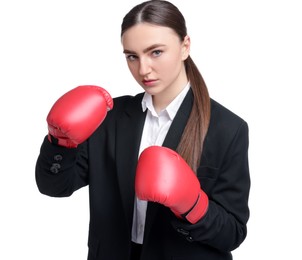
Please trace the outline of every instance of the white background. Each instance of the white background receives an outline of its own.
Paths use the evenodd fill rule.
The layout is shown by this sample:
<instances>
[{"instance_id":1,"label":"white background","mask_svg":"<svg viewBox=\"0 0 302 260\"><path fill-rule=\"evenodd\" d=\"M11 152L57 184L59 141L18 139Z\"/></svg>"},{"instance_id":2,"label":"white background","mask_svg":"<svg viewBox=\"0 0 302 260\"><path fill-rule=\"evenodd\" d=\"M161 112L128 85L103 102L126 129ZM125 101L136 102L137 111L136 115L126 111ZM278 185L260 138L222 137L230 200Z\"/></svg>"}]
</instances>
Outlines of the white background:
<instances>
[{"instance_id":1,"label":"white background","mask_svg":"<svg viewBox=\"0 0 302 260\"><path fill-rule=\"evenodd\" d=\"M88 211L88 189L84 188L69 198L51 198L40 194L37 189L34 174L35 164L43 138L47 134L46 115L56 99L70 89L82 84L93 84L103 86L114 96L139 93L142 89L135 83L127 68L120 42L120 24L127 11L141 1L51 0L0 0L0 65L1 173L0 196L0 259L86 260L89 216ZM240 0L194 1L173 0L185 16L192 43L191 55L204 77L212 97L245 119L250 126L250 170L252 182L250 197L251 216L248 225L248 235L245 241L234 253L234 259L301 259L301 186L301 120L300 89L302 85L302 50L301 30L302 21L300 1L288 0Z\"/></svg>"}]
</instances>

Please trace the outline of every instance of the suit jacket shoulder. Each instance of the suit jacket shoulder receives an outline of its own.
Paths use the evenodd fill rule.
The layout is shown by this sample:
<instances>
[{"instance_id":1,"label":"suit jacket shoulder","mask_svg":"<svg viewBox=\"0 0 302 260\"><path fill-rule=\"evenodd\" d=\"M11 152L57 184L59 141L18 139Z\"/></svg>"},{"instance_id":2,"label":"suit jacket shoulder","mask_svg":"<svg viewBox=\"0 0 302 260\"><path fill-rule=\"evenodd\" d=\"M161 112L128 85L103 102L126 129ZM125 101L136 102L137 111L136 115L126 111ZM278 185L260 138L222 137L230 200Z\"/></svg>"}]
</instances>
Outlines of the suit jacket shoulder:
<instances>
[{"instance_id":1,"label":"suit jacket shoulder","mask_svg":"<svg viewBox=\"0 0 302 260\"><path fill-rule=\"evenodd\" d=\"M246 121L236 114L216 101L211 98L211 116L210 123L205 141L202 159L202 163L206 165L210 166L214 168L220 168L232 144L238 143L242 146L248 147L248 126Z\"/></svg>"},{"instance_id":2,"label":"suit jacket shoulder","mask_svg":"<svg viewBox=\"0 0 302 260\"><path fill-rule=\"evenodd\" d=\"M214 123L217 123L216 120L219 120L220 124L225 127L229 126L230 127L238 127L236 126L243 124L241 123L246 123L244 119L243 119L239 116L221 104L216 101L212 99L211 100L211 121L214 121Z\"/></svg>"},{"instance_id":3,"label":"suit jacket shoulder","mask_svg":"<svg viewBox=\"0 0 302 260\"><path fill-rule=\"evenodd\" d=\"M140 93L134 96L128 95L116 97L113 100L114 104L113 111L116 110L121 111L125 110L127 111L130 109L131 112L132 108L136 109L139 105L141 109L141 103L144 93Z\"/></svg>"}]
</instances>

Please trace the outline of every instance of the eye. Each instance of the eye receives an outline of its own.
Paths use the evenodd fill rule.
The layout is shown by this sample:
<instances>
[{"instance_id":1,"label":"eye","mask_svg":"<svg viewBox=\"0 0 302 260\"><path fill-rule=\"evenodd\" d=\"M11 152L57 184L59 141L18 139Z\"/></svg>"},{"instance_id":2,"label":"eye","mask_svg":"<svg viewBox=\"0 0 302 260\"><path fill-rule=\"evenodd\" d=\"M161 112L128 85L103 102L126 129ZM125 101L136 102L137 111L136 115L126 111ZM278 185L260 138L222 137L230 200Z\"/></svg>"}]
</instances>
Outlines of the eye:
<instances>
[{"instance_id":1,"label":"eye","mask_svg":"<svg viewBox=\"0 0 302 260\"><path fill-rule=\"evenodd\" d=\"M152 54L155 58L156 57L160 56L163 52L164 51L158 50L154 50L153 52L152 50Z\"/></svg>"},{"instance_id":2,"label":"eye","mask_svg":"<svg viewBox=\"0 0 302 260\"><path fill-rule=\"evenodd\" d=\"M130 61L135 61L137 58L137 56L132 54L128 54L130 55L126 55L126 59Z\"/></svg>"}]
</instances>

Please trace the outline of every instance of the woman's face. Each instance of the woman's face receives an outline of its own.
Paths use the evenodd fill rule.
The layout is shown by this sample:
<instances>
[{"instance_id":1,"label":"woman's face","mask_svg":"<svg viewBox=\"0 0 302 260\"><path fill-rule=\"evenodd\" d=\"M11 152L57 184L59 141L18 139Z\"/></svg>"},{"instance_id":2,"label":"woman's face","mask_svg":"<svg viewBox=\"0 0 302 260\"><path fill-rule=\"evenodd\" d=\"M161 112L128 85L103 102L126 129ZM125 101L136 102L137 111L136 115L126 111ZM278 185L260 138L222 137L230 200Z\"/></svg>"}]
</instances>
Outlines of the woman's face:
<instances>
[{"instance_id":1,"label":"woman's face","mask_svg":"<svg viewBox=\"0 0 302 260\"><path fill-rule=\"evenodd\" d=\"M173 98L181 91L188 81L185 70L184 61L189 56L190 40L188 36L185 37L184 41L180 41L178 35L171 29L167 27L159 26L146 23L141 23L132 27L125 32L122 37L122 43L128 66L134 78L142 87L145 91L154 96L160 96L166 99Z\"/></svg>"}]
</instances>

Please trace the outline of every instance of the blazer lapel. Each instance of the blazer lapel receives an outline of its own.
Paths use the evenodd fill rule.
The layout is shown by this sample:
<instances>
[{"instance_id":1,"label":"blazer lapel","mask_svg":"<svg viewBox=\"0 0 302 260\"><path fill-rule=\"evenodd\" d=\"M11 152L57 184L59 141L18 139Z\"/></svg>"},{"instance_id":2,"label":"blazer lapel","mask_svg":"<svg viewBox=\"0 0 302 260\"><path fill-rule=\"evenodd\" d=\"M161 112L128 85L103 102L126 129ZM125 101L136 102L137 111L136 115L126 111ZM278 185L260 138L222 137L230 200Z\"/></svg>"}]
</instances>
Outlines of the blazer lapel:
<instances>
[{"instance_id":1,"label":"blazer lapel","mask_svg":"<svg viewBox=\"0 0 302 260\"><path fill-rule=\"evenodd\" d=\"M167 147L173 150L176 150L181 138L183 132L190 114L192 108L193 100L193 94L191 89L190 89L179 109L172 123L165 139L162 146ZM145 228L144 240L147 240L152 226L152 223L160 206L158 203L148 202L147 213Z\"/></svg>"},{"instance_id":2,"label":"blazer lapel","mask_svg":"<svg viewBox=\"0 0 302 260\"><path fill-rule=\"evenodd\" d=\"M192 108L193 100L193 94L191 89L190 89L186 96L177 113L172 123L165 139L162 146L167 147L173 150L176 150L181 138L183 132L189 117Z\"/></svg>"},{"instance_id":3,"label":"blazer lapel","mask_svg":"<svg viewBox=\"0 0 302 260\"><path fill-rule=\"evenodd\" d=\"M134 187L135 175L137 162L140 144L144 123L146 114L142 110L141 102L143 94L139 94L130 101L124 112L121 117L117 122L116 149L116 155L118 179L120 189L121 193L121 197L123 201L124 211L125 211L128 224L128 227L131 229L133 217L133 210L135 194Z\"/></svg>"}]
</instances>

